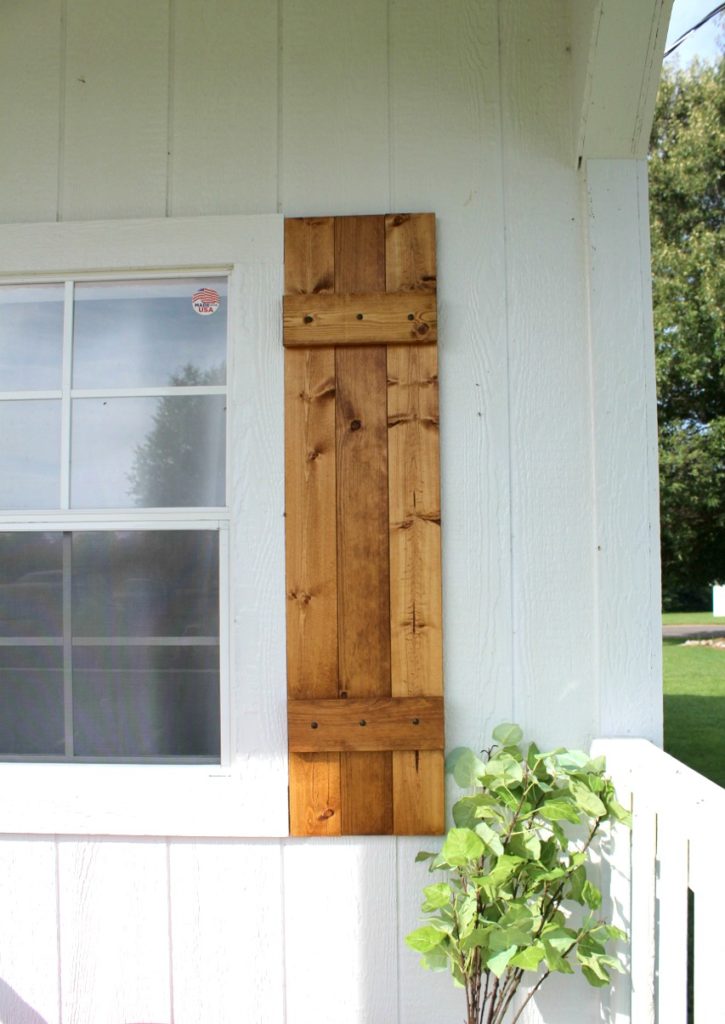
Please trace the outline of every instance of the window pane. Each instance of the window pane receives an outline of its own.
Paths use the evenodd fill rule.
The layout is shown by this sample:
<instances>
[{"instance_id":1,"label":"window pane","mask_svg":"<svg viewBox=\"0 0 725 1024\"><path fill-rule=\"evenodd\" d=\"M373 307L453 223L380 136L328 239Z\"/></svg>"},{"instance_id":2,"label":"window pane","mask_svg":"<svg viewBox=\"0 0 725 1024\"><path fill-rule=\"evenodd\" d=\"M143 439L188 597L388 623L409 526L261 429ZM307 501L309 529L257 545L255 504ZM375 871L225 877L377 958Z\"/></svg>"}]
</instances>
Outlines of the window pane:
<instances>
[{"instance_id":1,"label":"window pane","mask_svg":"<svg viewBox=\"0 0 725 1024\"><path fill-rule=\"evenodd\" d=\"M109 282L77 285L75 289L73 371L73 386L77 388L144 387L224 383L226 354L226 303L227 283L225 278L142 282ZM217 293L219 303L216 311L201 315L193 307L193 298L203 288ZM213 304L202 308L212 310Z\"/></svg>"},{"instance_id":2,"label":"window pane","mask_svg":"<svg viewBox=\"0 0 725 1024\"><path fill-rule=\"evenodd\" d=\"M0 391L23 390L53 390L61 388L62 343L63 337L63 285L46 285L42 286L16 286L0 287Z\"/></svg>"},{"instance_id":3,"label":"window pane","mask_svg":"<svg viewBox=\"0 0 725 1024\"><path fill-rule=\"evenodd\" d=\"M62 649L58 647L0 647L0 755L64 755L64 734Z\"/></svg>"},{"instance_id":4,"label":"window pane","mask_svg":"<svg viewBox=\"0 0 725 1024\"><path fill-rule=\"evenodd\" d=\"M4 532L0 534L0 637L60 637L62 632L62 553L60 533L22 533Z\"/></svg>"},{"instance_id":5,"label":"window pane","mask_svg":"<svg viewBox=\"0 0 725 1024\"><path fill-rule=\"evenodd\" d=\"M218 647L74 647L74 747L76 756L85 757L218 757L220 748Z\"/></svg>"},{"instance_id":6,"label":"window pane","mask_svg":"<svg viewBox=\"0 0 725 1024\"><path fill-rule=\"evenodd\" d=\"M71 502L73 508L223 506L225 501L225 417L226 399L222 396L157 397L78 400L72 403Z\"/></svg>"},{"instance_id":7,"label":"window pane","mask_svg":"<svg viewBox=\"0 0 725 1024\"><path fill-rule=\"evenodd\" d=\"M219 637L219 578L218 533L210 531L175 531L75 532L72 542L72 625L74 637Z\"/></svg>"},{"instance_id":8,"label":"window pane","mask_svg":"<svg viewBox=\"0 0 725 1024\"><path fill-rule=\"evenodd\" d=\"M0 509L36 509L57 508L59 503L60 457L60 400L14 400L0 402Z\"/></svg>"}]
</instances>

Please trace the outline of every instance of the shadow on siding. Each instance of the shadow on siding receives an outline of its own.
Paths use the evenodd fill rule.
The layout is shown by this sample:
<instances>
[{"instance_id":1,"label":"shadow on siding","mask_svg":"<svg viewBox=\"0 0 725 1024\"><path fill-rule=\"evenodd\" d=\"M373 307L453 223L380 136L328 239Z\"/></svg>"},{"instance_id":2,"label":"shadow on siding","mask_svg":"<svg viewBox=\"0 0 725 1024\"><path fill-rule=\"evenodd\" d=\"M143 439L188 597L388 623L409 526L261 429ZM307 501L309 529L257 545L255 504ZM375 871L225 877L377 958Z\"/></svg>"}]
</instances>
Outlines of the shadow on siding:
<instances>
[{"instance_id":1,"label":"shadow on siding","mask_svg":"<svg viewBox=\"0 0 725 1024\"><path fill-rule=\"evenodd\" d=\"M49 1024L46 1020L19 996L17 992L0 978L0 1024Z\"/></svg>"}]
</instances>

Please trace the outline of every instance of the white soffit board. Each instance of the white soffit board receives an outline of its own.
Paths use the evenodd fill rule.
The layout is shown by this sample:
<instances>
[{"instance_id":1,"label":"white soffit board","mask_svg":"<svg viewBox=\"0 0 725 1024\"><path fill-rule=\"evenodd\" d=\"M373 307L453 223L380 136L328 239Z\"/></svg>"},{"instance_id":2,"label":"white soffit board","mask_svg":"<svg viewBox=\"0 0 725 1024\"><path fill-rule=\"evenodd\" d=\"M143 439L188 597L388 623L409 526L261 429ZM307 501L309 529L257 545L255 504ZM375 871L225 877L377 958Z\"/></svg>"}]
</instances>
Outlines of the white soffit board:
<instances>
[{"instance_id":1,"label":"white soffit board","mask_svg":"<svg viewBox=\"0 0 725 1024\"><path fill-rule=\"evenodd\" d=\"M574 55L573 98L577 153L580 158L641 158L646 156L666 37L673 0L593 0L589 3L573 0L570 9Z\"/></svg>"}]
</instances>

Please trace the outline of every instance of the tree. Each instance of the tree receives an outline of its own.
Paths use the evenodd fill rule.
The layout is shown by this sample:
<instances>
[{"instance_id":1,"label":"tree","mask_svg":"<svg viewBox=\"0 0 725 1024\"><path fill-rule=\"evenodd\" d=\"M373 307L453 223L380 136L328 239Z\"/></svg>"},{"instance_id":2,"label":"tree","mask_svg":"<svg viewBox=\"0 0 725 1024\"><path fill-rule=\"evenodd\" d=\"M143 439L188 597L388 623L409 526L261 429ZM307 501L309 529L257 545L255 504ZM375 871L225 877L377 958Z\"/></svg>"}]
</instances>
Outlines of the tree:
<instances>
[{"instance_id":1,"label":"tree","mask_svg":"<svg viewBox=\"0 0 725 1024\"><path fill-rule=\"evenodd\" d=\"M663 601L665 608L705 607L712 582L725 579L725 329L722 306L725 297L724 226L725 64L722 56L714 66L694 62L685 69L664 69L657 102L650 146L649 164L654 316L660 441L660 483L662 542Z\"/></svg>"},{"instance_id":2,"label":"tree","mask_svg":"<svg viewBox=\"0 0 725 1024\"><path fill-rule=\"evenodd\" d=\"M151 429L142 444L137 446L130 478L131 491L140 507L167 507L195 505L224 505L224 467L225 453L223 420L218 417L224 398L187 394L183 396L167 396L159 399ZM169 379L170 386L202 386L224 383L226 369L222 366L204 370L189 364Z\"/></svg>"}]
</instances>

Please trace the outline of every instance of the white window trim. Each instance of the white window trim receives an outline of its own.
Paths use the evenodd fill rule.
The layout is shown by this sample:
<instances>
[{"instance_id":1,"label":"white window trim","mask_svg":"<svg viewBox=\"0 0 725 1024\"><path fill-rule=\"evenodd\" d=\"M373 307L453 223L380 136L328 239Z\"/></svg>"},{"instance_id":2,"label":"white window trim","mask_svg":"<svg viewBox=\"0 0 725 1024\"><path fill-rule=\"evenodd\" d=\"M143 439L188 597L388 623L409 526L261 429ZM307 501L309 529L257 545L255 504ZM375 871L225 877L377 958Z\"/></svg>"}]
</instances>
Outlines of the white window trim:
<instances>
[{"instance_id":1,"label":"white window trim","mask_svg":"<svg viewBox=\"0 0 725 1024\"><path fill-rule=\"evenodd\" d=\"M229 273L229 342L227 479L229 518L228 571L228 615L221 615L220 642L222 673L229 681L222 719L222 761L221 765L168 764L0 763L0 833L214 837L279 836L288 835L284 593L284 526L283 357L280 332L283 273L283 218L275 215L0 226L0 282L35 282L82 277ZM162 523L167 510L128 510L85 514L75 509L62 520L79 529L110 528L122 518L124 525ZM42 512L3 516L1 528L51 528L52 515ZM219 510L184 511L197 528L220 526L220 555L225 524Z\"/></svg>"}]
</instances>

